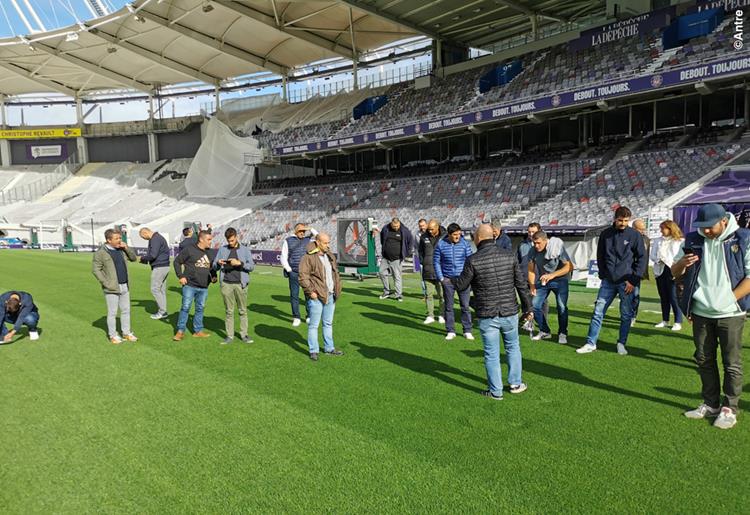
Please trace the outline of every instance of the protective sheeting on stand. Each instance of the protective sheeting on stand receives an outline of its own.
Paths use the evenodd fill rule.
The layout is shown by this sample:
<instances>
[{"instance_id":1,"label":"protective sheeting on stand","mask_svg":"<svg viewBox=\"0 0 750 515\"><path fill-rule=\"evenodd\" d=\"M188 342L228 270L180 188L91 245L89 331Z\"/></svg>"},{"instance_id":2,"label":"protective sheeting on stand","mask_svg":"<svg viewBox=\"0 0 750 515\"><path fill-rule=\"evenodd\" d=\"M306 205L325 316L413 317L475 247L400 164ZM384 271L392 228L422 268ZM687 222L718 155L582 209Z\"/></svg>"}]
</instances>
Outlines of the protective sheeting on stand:
<instances>
[{"instance_id":1,"label":"protective sheeting on stand","mask_svg":"<svg viewBox=\"0 0 750 515\"><path fill-rule=\"evenodd\" d=\"M257 140L252 137L238 137L225 125L216 118L211 118L207 123L206 136L190 166L186 181L186 189L189 196L199 198L234 198L245 196L251 189L253 182L255 165L263 161L262 153Z\"/></svg>"}]
</instances>

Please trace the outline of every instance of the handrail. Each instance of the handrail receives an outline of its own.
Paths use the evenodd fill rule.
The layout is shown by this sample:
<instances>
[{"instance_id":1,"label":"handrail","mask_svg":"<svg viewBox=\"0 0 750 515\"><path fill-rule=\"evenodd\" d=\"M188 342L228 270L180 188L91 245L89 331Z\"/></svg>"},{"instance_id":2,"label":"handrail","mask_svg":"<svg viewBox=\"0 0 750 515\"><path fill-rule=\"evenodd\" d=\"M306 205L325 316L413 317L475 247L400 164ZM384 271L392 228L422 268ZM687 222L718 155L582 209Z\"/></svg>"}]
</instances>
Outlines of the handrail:
<instances>
[{"instance_id":1,"label":"handrail","mask_svg":"<svg viewBox=\"0 0 750 515\"><path fill-rule=\"evenodd\" d=\"M17 202L26 201L30 202L38 199L50 192L63 182L73 175L79 166L76 153L74 153L55 168L52 172L44 174L44 177L31 183L15 187L5 191L0 191L0 205L7 205Z\"/></svg>"}]
</instances>

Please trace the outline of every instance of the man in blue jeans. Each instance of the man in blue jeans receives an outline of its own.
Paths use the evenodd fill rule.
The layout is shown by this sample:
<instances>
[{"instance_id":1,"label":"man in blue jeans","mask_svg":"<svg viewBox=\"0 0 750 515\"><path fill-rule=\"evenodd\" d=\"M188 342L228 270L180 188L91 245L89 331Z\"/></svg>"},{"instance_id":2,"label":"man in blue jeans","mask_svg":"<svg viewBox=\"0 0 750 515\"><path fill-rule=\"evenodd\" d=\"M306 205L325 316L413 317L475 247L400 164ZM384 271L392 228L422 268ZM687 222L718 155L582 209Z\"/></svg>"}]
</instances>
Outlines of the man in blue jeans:
<instances>
[{"instance_id":1,"label":"man in blue jeans","mask_svg":"<svg viewBox=\"0 0 750 515\"><path fill-rule=\"evenodd\" d=\"M308 344L311 361L317 361L319 353L318 328L322 319L324 346L324 354L331 356L340 356L344 353L335 348L333 338L333 318L335 310L335 304L341 293L341 283L336 260L330 249L330 235L320 232L308 246L299 266L299 282L305 293L307 300L308 312L310 319L308 326Z\"/></svg>"},{"instance_id":2,"label":"man in blue jeans","mask_svg":"<svg viewBox=\"0 0 750 515\"><path fill-rule=\"evenodd\" d=\"M215 283L217 279L216 272L211 264L213 260L209 253L212 237L211 232L203 230L198 233L197 243L185 247L174 260L174 269L182 287L182 302L177 324L177 330L173 340L180 341L184 338L189 312L194 301L195 303L195 311L193 319L193 338L205 338L211 335L203 330L203 313L210 283Z\"/></svg>"},{"instance_id":3,"label":"man in blue jeans","mask_svg":"<svg viewBox=\"0 0 750 515\"><path fill-rule=\"evenodd\" d=\"M575 351L580 354L590 353L597 350L597 342L605 313L616 297L620 297L620 325L616 351L621 355L627 355L626 343L634 314L634 303L639 294L640 281L644 275L648 262L643 236L636 230L628 226L632 213L627 207L620 206L615 212L613 225L602 232L599 238L597 249L597 259L601 284L595 304L594 314L590 323L586 344Z\"/></svg>"},{"instance_id":4,"label":"man in blue jeans","mask_svg":"<svg viewBox=\"0 0 750 515\"><path fill-rule=\"evenodd\" d=\"M543 308L550 293L554 293L556 300L559 328L558 343L567 344L568 315L567 304L569 289L569 277L573 270L573 266L560 238L549 238L545 232L539 231L532 236L532 248L528 255L528 265L526 270L531 293L533 297L534 318L539 328L539 333L533 336L532 340L536 341L551 338L551 330Z\"/></svg>"},{"instance_id":5,"label":"man in blue jeans","mask_svg":"<svg viewBox=\"0 0 750 515\"><path fill-rule=\"evenodd\" d=\"M437 281L441 283L443 288L444 300L443 308L447 334L445 340L451 340L456 337L455 328L454 301L454 294L458 292L461 309L461 319L465 338L473 341L471 314L469 310L470 289L456 289L451 279L461 275L467 258L472 255L471 245L463 238L461 227L455 223L451 223L447 228L447 236L439 241L434 250L433 257L434 270ZM491 227L487 225L491 233Z\"/></svg>"},{"instance_id":6,"label":"man in blue jeans","mask_svg":"<svg viewBox=\"0 0 750 515\"><path fill-rule=\"evenodd\" d=\"M311 240L311 238L305 234L309 231L313 238L318 234L316 230L301 223L297 223L294 227L294 235L287 237L284 241L282 245L280 261L284 271L284 276L288 279L290 295L290 300L293 318L292 327L298 327L301 323L299 296L300 285L299 282L299 264Z\"/></svg>"},{"instance_id":7,"label":"man in blue jeans","mask_svg":"<svg viewBox=\"0 0 750 515\"><path fill-rule=\"evenodd\" d=\"M468 258L460 276L451 280L458 291L467 290L470 286L474 293L473 306L477 316L484 347L485 366L488 380L488 389L482 392L484 396L494 400L503 400L503 386L500 362L500 335L502 335L505 350L508 361L510 392L516 394L526 390L527 386L522 379L522 359L519 340L518 325L519 319L517 293L520 298L525 320L531 320L531 299L526 276L521 271L514 254L496 247L490 225L482 224L474 235L478 251Z\"/></svg>"},{"instance_id":8,"label":"man in blue jeans","mask_svg":"<svg viewBox=\"0 0 750 515\"><path fill-rule=\"evenodd\" d=\"M28 293L23 291L10 291L0 295L0 336L2 339L2 343L9 343L25 324L28 328L30 340L39 340L39 335L37 329L39 318L38 308L34 303L32 296ZM12 330L7 330L6 323L13 324Z\"/></svg>"}]
</instances>

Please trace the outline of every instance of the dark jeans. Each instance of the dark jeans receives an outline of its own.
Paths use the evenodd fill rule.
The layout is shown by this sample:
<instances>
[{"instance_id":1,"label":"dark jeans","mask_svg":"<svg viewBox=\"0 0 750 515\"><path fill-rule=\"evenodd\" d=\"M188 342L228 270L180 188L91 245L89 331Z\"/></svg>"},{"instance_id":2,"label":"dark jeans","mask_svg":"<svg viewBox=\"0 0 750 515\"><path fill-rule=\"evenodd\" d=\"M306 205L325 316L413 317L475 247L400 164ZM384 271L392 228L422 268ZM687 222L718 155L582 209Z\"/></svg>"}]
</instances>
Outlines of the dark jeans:
<instances>
[{"instance_id":1,"label":"dark jeans","mask_svg":"<svg viewBox=\"0 0 750 515\"><path fill-rule=\"evenodd\" d=\"M29 332L33 332L37 331L37 326L39 319L39 313L35 311L31 311L25 318L22 323L28 327ZM0 325L0 337L4 337L9 331L4 323ZM17 320L17 314L16 317L7 316L5 321L11 324L15 324Z\"/></svg>"},{"instance_id":2,"label":"dark jeans","mask_svg":"<svg viewBox=\"0 0 750 515\"><path fill-rule=\"evenodd\" d=\"M455 332L454 295L456 292L454 285L448 278L444 278L442 283L444 298L443 310L446 323L445 325L447 333ZM464 333L472 332L472 321L469 303L470 299L471 289L467 288L466 290L457 292L461 308L461 321Z\"/></svg>"},{"instance_id":3,"label":"dark jeans","mask_svg":"<svg viewBox=\"0 0 750 515\"><path fill-rule=\"evenodd\" d=\"M683 318L678 303L676 289L671 271L666 265L662 274L656 277L657 288L661 303L662 315L662 321L668 322L670 318L670 308L674 313L675 323L681 323Z\"/></svg>"},{"instance_id":4,"label":"dark jeans","mask_svg":"<svg viewBox=\"0 0 750 515\"><path fill-rule=\"evenodd\" d=\"M300 312L300 307L299 292L300 288L299 281L299 273L293 271L287 273L289 285L291 307L292 309L293 318L301 319Z\"/></svg>"},{"instance_id":5,"label":"dark jeans","mask_svg":"<svg viewBox=\"0 0 750 515\"><path fill-rule=\"evenodd\" d=\"M705 404L713 408L717 408L721 405L720 401L721 389L717 358L717 348L720 348L724 373L723 389L725 397L724 405L729 407L736 413L738 409L739 398L743 388L743 368L741 355L743 327L746 315L717 319L706 318L693 314L693 337L696 350L694 355L702 385L702 396Z\"/></svg>"}]
</instances>

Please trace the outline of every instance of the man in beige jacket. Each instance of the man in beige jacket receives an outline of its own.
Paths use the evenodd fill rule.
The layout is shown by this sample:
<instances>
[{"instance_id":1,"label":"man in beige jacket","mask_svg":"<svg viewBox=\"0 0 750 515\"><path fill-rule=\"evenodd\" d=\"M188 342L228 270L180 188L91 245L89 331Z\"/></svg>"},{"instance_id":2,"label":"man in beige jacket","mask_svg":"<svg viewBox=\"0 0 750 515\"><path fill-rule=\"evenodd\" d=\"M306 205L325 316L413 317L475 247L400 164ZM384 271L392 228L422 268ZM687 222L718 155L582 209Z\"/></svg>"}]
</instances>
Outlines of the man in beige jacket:
<instances>
[{"instance_id":1,"label":"man in beige jacket","mask_svg":"<svg viewBox=\"0 0 750 515\"><path fill-rule=\"evenodd\" d=\"M336 259L330 249L330 235L321 232L308 244L306 252L299 265L299 282L305 294L307 301L307 310L310 321L308 325L308 343L311 360L317 361L319 352L318 335L318 328L322 318L324 346L324 353L333 356L341 356L343 352L336 350L334 344L332 327L336 301L341 293L341 282L337 267Z\"/></svg>"},{"instance_id":2,"label":"man in beige jacket","mask_svg":"<svg viewBox=\"0 0 750 515\"><path fill-rule=\"evenodd\" d=\"M137 337L132 333L130 325L130 296L128 284L129 283L126 259L132 262L137 261L137 254L123 242L121 232L109 228L105 233L105 243L94 254L92 266L92 272L101 285L107 306L107 319L108 335L112 344L120 344L124 340L130 342L137 342ZM118 310L119 308L122 333L123 337L118 336L116 320Z\"/></svg>"}]
</instances>

